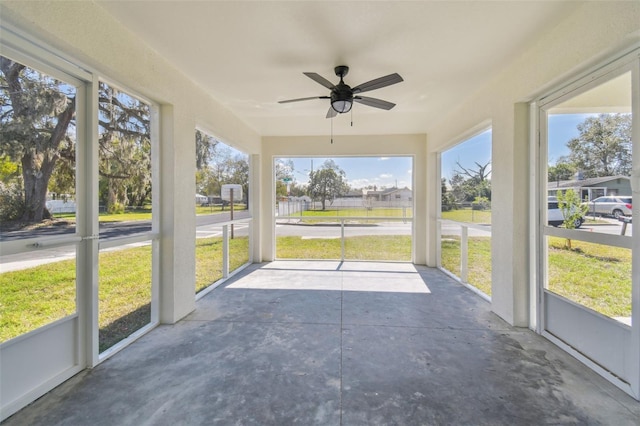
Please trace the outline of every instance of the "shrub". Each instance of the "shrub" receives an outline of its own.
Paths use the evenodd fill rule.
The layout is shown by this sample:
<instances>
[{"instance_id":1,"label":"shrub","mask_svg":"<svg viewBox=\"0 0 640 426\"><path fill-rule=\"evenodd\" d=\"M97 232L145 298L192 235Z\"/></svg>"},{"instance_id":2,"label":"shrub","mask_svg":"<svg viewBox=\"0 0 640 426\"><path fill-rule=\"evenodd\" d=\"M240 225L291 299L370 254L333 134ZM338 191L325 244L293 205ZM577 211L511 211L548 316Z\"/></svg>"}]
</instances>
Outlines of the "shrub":
<instances>
[{"instance_id":1,"label":"shrub","mask_svg":"<svg viewBox=\"0 0 640 426\"><path fill-rule=\"evenodd\" d=\"M486 197L478 196L477 198L476 196L472 204L472 210L482 210L486 209L490 207L490 200Z\"/></svg>"},{"instance_id":2,"label":"shrub","mask_svg":"<svg viewBox=\"0 0 640 426\"><path fill-rule=\"evenodd\" d=\"M116 202L109 205L108 212L110 214L123 214L125 211L125 206L121 203Z\"/></svg>"},{"instance_id":3,"label":"shrub","mask_svg":"<svg viewBox=\"0 0 640 426\"><path fill-rule=\"evenodd\" d=\"M25 207L23 191L21 186L18 182L4 183L0 181L0 221L10 221L19 219L23 215Z\"/></svg>"}]
</instances>

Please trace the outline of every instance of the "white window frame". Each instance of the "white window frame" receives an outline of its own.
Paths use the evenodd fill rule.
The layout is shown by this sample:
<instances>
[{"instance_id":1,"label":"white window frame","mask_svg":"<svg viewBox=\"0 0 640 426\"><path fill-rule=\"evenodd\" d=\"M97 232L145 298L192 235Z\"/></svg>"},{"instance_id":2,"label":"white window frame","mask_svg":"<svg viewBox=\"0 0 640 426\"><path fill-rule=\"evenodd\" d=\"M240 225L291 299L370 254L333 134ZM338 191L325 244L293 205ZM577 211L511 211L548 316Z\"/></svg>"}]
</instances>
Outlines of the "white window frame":
<instances>
[{"instance_id":1,"label":"white window frame","mask_svg":"<svg viewBox=\"0 0 640 426\"><path fill-rule=\"evenodd\" d=\"M591 68L564 85L559 85L534 101L530 105L531 135L530 154L533 159L530 171L530 284L530 327L551 340L608 380L636 398L640 396L640 330L638 324L640 317L640 262L637 261L640 248L640 233L635 233L633 237L595 233L586 233L582 231L552 228L546 224L544 211L547 201L547 179L548 157L546 111L555 105L628 72L632 74L632 129L634 173L631 179L633 197L640 197L640 175L636 175L640 161L640 46L636 45L606 62ZM631 328L630 355L633 360L629 382L623 381L574 348L569 346L546 331L544 297L548 254L546 240L547 235L632 249L632 318L637 319ZM640 206L635 203L634 216L639 217ZM589 309L577 304L578 309Z\"/></svg>"}]
</instances>

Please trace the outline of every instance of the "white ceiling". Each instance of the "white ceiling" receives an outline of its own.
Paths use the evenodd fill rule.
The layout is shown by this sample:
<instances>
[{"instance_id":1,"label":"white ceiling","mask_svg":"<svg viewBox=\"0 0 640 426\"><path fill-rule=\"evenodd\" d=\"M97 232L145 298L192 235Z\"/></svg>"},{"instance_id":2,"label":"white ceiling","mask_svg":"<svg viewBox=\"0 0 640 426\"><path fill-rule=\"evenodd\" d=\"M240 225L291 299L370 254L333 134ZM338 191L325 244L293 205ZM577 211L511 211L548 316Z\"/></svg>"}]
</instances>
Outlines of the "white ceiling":
<instances>
[{"instance_id":1,"label":"white ceiling","mask_svg":"<svg viewBox=\"0 0 640 426\"><path fill-rule=\"evenodd\" d=\"M339 115L332 124L335 134L391 134L424 133L450 110L483 85L499 70L528 46L541 32L549 30L578 5L574 2L550 1L471 1L467 2L405 1L162 1L97 1L100 5L234 113L261 135L324 135L330 132L330 122L325 117L329 104L329 100L313 100L282 105L276 101L294 98L328 95L330 91L303 75L302 72L316 72L333 82L339 82L332 69L337 65L348 65L351 71L344 81L352 87L381 76L397 72L404 78L405 82L366 93L371 97L381 98L397 104L393 110L385 111L358 104L353 107L353 127L350 126L350 114Z\"/></svg>"}]
</instances>

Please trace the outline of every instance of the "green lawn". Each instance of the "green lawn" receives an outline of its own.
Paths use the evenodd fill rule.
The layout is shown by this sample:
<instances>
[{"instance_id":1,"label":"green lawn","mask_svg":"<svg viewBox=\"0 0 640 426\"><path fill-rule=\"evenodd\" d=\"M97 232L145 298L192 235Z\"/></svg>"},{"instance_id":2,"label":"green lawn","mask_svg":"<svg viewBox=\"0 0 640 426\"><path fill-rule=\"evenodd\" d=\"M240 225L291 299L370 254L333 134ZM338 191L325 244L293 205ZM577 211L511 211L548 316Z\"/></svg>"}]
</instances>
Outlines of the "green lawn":
<instances>
[{"instance_id":1,"label":"green lawn","mask_svg":"<svg viewBox=\"0 0 640 426\"><path fill-rule=\"evenodd\" d=\"M441 218L443 219L457 221L461 222L476 223L480 223L491 224L491 210L473 210L468 208L466 209L461 209L446 211L441 212Z\"/></svg>"},{"instance_id":2,"label":"green lawn","mask_svg":"<svg viewBox=\"0 0 640 426\"><path fill-rule=\"evenodd\" d=\"M0 343L7 340L72 314L76 311L75 260L65 260L18 271L0 273ZM99 344L101 352L123 339L150 322L151 278L151 246L145 246L101 253L99 259ZM221 238L197 239L197 282L196 287L198 291L222 277L222 263ZM248 238L230 240L230 271L248 262Z\"/></svg>"},{"instance_id":3,"label":"green lawn","mask_svg":"<svg viewBox=\"0 0 640 426\"><path fill-rule=\"evenodd\" d=\"M75 260L66 260L17 271L8 272L0 274L0 342L4 341L74 313L76 308ZM99 268L99 309L100 347L102 351L131 334L149 322L149 307L151 289L150 246L101 253Z\"/></svg>"},{"instance_id":4,"label":"green lawn","mask_svg":"<svg viewBox=\"0 0 640 426\"><path fill-rule=\"evenodd\" d=\"M146 246L99 253L99 350L102 352L133 333L151 321L151 314L150 310L152 277L151 272L151 245Z\"/></svg>"},{"instance_id":5,"label":"green lawn","mask_svg":"<svg viewBox=\"0 0 640 426\"><path fill-rule=\"evenodd\" d=\"M411 239L407 236L359 236L345 238L345 258L349 260L410 261L411 261ZM313 238L304 240L300 237L293 236L291 237L277 237L276 242L276 258L281 259L341 259L341 238Z\"/></svg>"},{"instance_id":6,"label":"green lawn","mask_svg":"<svg viewBox=\"0 0 640 426\"><path fill-rule=\"evenodd\" d=\"M412 208L376 208L371 210L364 208L348 208L346 209L307 210L302 213L302 217L308 216L331 217L387 217L404 218L402 217L411 218L412 216ZM299 213L291 215L295 217L300 215Z\"/></svg>"},{"instance_id":7,"label":"green lawn","mask_svg":"<svg viewBox=\"0 0 640 426\"><path fill-rule=\"evenodd\" d=\"M552 237L548 241L549 257L548 280L548 289L577 303L581 304L605 315L613 317L626 317L631 316L631 298L632 294L631 265L631 250L573 240L571 250L565 248L565 239Z\"/></svg>"},{"instance_id":8,"label":"green lawn","mask_svg":"<svg viewBox=\"0 0 640 426\"><path fill-rule=\"evenodd\" d=\"M598 245L574 240L571 250L564 248L564 239L549 238L549 290L608 316L631 316L631 250ZM75 312L75 260L65 260L23 270L0 274L0 342L4 341L69 315ZM148 323L151 282L151 250L149 246L100 253L99 284L99 301L100 351L106 349ZM409 236L368 236L348 238L345 243L347 258L352 260L411 261L411 241ZM284 259L341 259L340 239L302 239L298 237L279 237L277 241L277 257ZM221 238L197 239L196 246L196 292L222 278ZM469 242L469 282L487 294L491 294L491 262L490 239L486 237L470 237ZM459 276L459 238L452 236L442 236L442 266ZM231 239L230 271L248 262L248 238Z\"/></svg>"},{"instance_id":9,"label":"green lawn","mask_svg":"<svg viewBox=\"0 0 640 426\"><path fill-rule=\"evenodd\" d=\"M553 292L605 315L613 317L626 317L631 315L631 250L573 240L571 250L565 248L565 240L553 237L549 239L548 289ZM468 282L487 294L491 295L491 271L490 238L472 237L468 241L469 249ZM442 236L442 266L457 276L460 274L460 256L459 237Z\"/></svg>"},{"instance_id":10,"label":"green lawn","mask_svg":"<svg viewBox=\"0 0 640 426\"><path fill-rule=\"evenodd\" d=\"M491 237L472 237L468 239L468 262L467 266L468 272L468 283L474 286L491 297ZM441 265L450 272L459 277L461 273L460 268L460 237L456 236L442 236L441 247Z\"/></svg>"},{"instance_id":11,"label":"green lawn","mask_svg":"<svg viewBox=\"0 0 640 426\"><path fill-rule=\"evenodd\" d=\"M223 277L222 268L223 261L222 254L222 237L214 237L212 238L202 238L196 240L196 278L195 291L199 292ZM237 237L230 240L229 255L229 268L230 272L249 262L249 241L247 237Z\"/></svg>"},{"instance_id":12,"label":"green lawn","mask_svg":"<svg viewBox=\"0 0 640 426\"><path fill-rule=\"evenodd\" d=\"M142 208L116 214L100 213L99 216L99 222L113 222L136 221L151 220L152 217L151 208ZM196 215L225 213L230 211L229 206L225 206L224 209L220 206L216 206L206 207L196 206ZM75 213L60 213L52 215L56 219L63 219L69 222L75 222L76 217ZM234 211L246 210L246 206L244 204L234 205Z\"/></svg>"}]
</instances>

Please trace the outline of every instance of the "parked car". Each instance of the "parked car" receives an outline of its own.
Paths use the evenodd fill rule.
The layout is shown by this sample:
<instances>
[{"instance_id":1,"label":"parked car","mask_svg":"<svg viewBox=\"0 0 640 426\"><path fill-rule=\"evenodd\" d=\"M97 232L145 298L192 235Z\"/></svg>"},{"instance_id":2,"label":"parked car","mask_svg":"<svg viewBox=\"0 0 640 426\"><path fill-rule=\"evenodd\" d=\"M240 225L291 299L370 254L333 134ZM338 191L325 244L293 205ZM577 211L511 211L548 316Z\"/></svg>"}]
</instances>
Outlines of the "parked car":
<instances>
[{"instance_id":1,"label":"parked car","mask_svg":"<svg viewBox=\"0 0 640 426\"><path fill-rule=\"evenodd\" d=\"M564 222L564 216L562 210L559 208L557 198L555 197L548 197L548 209L547 216L548 224L555 227L561 226ZM584 217L580 217L574 221L574 228L577 229L584 223L585 219Z\"/></svg>"},{"instance_id":2,"label":"parked car","mask_svg":"<svg viewBox=\"0 0 640 426\"><path fill-rule=\"evenodd\" d=\"M602 196L586 203L589 206L587 214L593 214L611 216L615 217L617 219L624 216L632 216L632 196Z\"/></svg>"}]
</instances>

